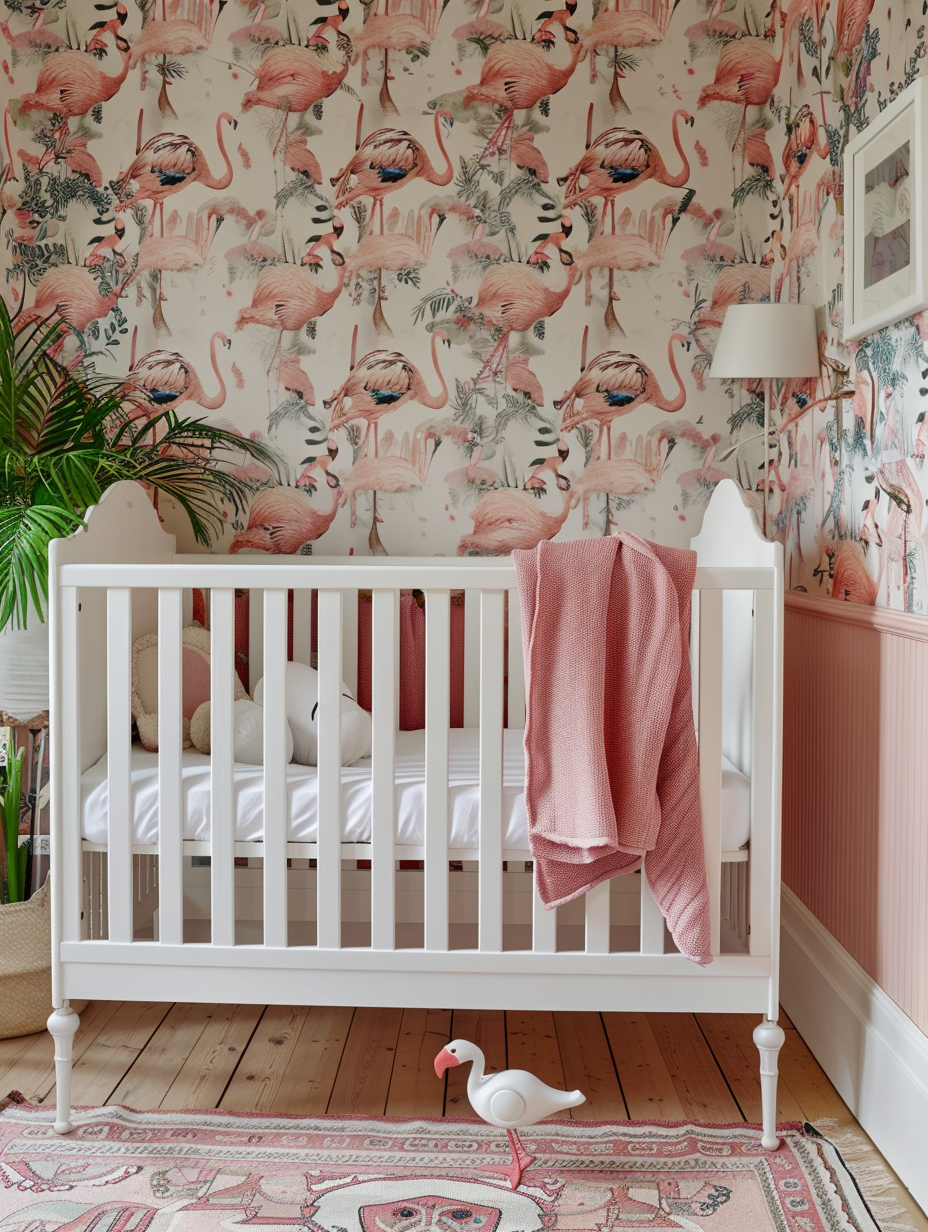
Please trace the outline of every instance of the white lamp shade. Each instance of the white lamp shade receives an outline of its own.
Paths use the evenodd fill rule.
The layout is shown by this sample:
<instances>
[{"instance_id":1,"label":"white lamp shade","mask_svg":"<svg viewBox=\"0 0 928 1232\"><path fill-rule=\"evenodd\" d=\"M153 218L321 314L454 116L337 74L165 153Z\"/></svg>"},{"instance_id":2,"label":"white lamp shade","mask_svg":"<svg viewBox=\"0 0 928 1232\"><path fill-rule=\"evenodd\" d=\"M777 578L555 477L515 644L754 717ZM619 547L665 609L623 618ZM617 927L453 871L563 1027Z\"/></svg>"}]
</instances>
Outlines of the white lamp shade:
<instances>
[{"instance_id":1,"label":"white lamp shade","mask_svg":"<svg viewBox=\"0 0 928 1232\"><path fill-rule=\"evenodd\" d=\"M811 377L820 375L820 366L814 305L790 303L754 303L728 306L710 369L711 377L738 378Z\"/></svg>"}]
</instances>

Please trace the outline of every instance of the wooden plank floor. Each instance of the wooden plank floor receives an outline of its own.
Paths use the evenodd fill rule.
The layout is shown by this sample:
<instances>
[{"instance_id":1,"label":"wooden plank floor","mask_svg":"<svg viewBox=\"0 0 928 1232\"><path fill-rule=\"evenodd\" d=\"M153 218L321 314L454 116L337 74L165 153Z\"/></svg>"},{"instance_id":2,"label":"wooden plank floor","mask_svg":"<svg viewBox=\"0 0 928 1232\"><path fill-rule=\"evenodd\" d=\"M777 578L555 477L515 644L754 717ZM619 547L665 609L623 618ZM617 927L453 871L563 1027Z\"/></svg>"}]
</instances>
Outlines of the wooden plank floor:
<instances>
[{"instance_id":1,"label":"wooden plank floor","mask_svg":"<svg viewBox=\"0 0 928 1232\"><path fill-rule=\"evenodd\" d=\"M146 1003L91 1002L81 1010L81 1028L75 1040L73 1095L75 1105L122 1103L140 1109L215 1108L261 1112L411 1116L473 1116L466 1094L467 1066L450 1070L443 1081L436 1080L431 1062L444 1043L455 1036L476 1040L486 1053L488 1070L528 1068L553 1085L584 1090L589 1102L567 1114L579 1120L688 1119L722 1123L760 1120L758 1057L751 1035L755 1020L736 1014L716 1015L387 1009ZM780 1055L778 1118L783 1121L832 1119L868 1140L785 1014L786 1043ZM0 1042L0 1096L18 1089L33 1103L49 1102L54 1096L53 1047L48 1033ZM928 1232L928 1220L900 1185L907 1220L919 1232Z\"/></svg>"}]
</instances>

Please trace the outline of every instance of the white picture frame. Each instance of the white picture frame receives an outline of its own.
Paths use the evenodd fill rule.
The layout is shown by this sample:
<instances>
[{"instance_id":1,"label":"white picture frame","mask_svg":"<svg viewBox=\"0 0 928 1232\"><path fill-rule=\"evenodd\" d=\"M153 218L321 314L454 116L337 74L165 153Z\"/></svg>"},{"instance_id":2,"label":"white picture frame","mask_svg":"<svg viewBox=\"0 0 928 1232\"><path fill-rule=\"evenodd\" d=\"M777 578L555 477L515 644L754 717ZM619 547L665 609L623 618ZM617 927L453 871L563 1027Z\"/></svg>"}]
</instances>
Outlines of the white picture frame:
<instances>
[{"instance_id":1,"label":"white picture frame","mask_svg":"<svg viewBox=\"0 0 928 1232\"><path fill-rule=\"evenodd\" d=\"M845 239L844 341L859 339L928 307L928 78L918 78L888 105L863 131L848 142L844 154Z\"/></svg>"}]
</instances>

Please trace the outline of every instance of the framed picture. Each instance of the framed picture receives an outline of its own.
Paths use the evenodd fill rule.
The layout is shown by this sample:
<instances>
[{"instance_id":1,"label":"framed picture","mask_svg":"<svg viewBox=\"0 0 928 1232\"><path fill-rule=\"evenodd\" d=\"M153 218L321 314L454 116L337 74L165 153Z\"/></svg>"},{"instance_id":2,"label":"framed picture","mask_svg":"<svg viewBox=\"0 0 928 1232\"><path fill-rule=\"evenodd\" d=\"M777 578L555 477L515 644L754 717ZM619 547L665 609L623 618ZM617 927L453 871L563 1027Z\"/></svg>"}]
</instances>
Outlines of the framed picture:
<instances>
[{"instance_id":1,"label":"framed picture","mask_svg":"<svg viewBox=\"0 0 928 1232\"><path fill-rule=\"evenodd\" d=\"M844 339L851 340L864 336L928 307L928 96L928 78L919 78L882 111L870 125L848 143L844 153L845 231Z\"/></svg>"}]
</instances>

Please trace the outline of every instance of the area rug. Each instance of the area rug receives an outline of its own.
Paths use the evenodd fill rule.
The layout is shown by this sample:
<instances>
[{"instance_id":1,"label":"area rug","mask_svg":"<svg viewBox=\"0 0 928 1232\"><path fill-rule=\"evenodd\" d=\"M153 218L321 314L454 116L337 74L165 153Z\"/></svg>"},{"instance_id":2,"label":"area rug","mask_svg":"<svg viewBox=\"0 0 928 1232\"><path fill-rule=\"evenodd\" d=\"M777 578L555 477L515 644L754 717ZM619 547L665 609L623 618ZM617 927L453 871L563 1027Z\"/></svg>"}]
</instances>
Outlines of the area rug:
<instances>
[{"instance_id":1,"label":"area rug","mask_svg":"<svg viewBox=\"0 0 928 1232\"><path fill-rule=\"evenodd\" d=\"M601 1232L622 1229L688 1229L692 1232L878 1232L877 1224L835 1147L810 1126L783 1125L783 1144L776 1153L763 1150L757 1127L671 1123L631 1124L548 1121L523 1132L524 1145L537 1158L515 1193L497 1169L508 1160L506 1135L479 1121L369 1118L306 1118L214 1112L139 1112L116 1106L74 1112L75 1130L65 1138L54 1135L52 1108L13 1103L0 1114L0 1229L19 1232L209 1232L240 1228L316 1232Z\"/></svg>"}]
</instances>

